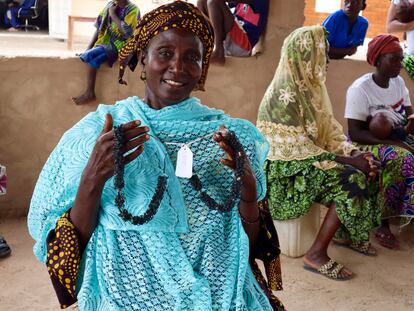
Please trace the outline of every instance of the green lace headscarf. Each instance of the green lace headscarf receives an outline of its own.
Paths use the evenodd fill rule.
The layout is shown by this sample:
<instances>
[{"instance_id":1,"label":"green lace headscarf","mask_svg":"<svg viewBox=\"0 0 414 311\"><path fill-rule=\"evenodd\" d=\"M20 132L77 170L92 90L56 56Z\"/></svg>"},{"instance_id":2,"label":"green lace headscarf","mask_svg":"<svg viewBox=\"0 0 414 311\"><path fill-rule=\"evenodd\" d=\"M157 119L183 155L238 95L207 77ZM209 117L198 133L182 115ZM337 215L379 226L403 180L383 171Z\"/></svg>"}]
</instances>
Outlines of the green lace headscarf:
<instances>
[{"instance_id":1,"label":"green lace headscarf","mask_svg":"<svg viewBox=\"0 0 414 311\"><path fill-rule=\"evenodd\" d=\"M280 61L274 77L265 94L259 109L257 126L270 142L271 147L268 159L273 160L301 160L327 152L332 152L342 154L348 154L355 148L347 142L340 124L334 119L330 100L325 86L327 59L327 32L323 26L309 26L297 29L290 34L285 40L282 48Z\"/></svg>"}]
</instances>

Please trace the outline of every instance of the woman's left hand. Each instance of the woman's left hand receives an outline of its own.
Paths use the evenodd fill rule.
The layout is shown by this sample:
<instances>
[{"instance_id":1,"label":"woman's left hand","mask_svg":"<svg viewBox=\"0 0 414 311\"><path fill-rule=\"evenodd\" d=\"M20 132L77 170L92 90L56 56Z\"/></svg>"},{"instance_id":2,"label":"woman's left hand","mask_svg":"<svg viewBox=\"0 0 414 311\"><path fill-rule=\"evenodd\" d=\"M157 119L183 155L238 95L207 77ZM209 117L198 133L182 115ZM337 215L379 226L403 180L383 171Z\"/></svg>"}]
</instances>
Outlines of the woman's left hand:
<instances>
[{"instance_id":1,"label":"woman's left hand","mask_svg":"<svg viewBox=\"0 0 414 311\"><path fill-rule=\"evenodd\" d=\"M246 202L252 202L257 200L256 178L249 159L245 157L244 171L244 175L242 178L241 199ZM236 168L235 157L235 153L233 149L228 142L228 137L229 131L224 125L220 127L218 131L214 133L213 138L219 145L222 150L226 153L226 157L219 160L224 165L234 170Z\"/></svg>"},{"instance_id":2,"label":"woman's left hand","mask_svg":"<svg viewBox=\"0 0 414 311\"><path fill-rule=\"evenodd\" d=\"M123 23L119 17L118 16L116 12L116 10L118 6L117 4L113 3L112 6L109 7L108 11L110 16L113 22L114 21L117 25L117 27L120 33L124 35L124 30Z\"/></svg>"},{"instance_id":3,"label":"woman's left hand","mask_svg":"<svg viewBox=\"0 0 414 311\"><path fill-rule=\"evenodd\" d=\"M374 159L374 157L372 153L368 152L357 152L359 153L354 153L352 157L353 159L353 166L359 169L363 172L368 176L368 179L372 179L376 177L379 173L380 169L380 162Z\"/></svg>"},{"instance_id":4,"label":"woman's left hand","mask_svg":"<svg viewBox=\"0 0 414 311\"><path fill-rule=\"evenodd\" d=\"M116 11L117 5L114 3L112 3L112 4L108 9L109 14L113 20L113 16L115 15L116 17Z\"/></svg>"}]
</instances>

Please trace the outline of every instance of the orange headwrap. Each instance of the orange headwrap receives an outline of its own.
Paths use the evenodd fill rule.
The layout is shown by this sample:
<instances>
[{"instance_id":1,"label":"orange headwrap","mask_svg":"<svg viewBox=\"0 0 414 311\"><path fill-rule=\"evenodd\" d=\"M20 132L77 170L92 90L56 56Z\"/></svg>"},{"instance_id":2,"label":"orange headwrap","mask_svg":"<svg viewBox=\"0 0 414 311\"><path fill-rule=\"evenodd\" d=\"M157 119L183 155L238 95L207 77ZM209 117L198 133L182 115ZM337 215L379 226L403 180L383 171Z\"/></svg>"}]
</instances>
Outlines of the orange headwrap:
<instances>
[{"instance_id":1,"label":"orange headwrap","mask_svg":"<svg viewBox=\"0 0 414 311\"><path fill-rule=\"evenodd\" d=\"M385 54L398 52L402 51L402 49L398 38L392 35L386 34L382 34L384 35L379 35L372 39L368 45L367 60L370 65L375 66L376 61L381 55Z\"/></svg>"}]
</instances>

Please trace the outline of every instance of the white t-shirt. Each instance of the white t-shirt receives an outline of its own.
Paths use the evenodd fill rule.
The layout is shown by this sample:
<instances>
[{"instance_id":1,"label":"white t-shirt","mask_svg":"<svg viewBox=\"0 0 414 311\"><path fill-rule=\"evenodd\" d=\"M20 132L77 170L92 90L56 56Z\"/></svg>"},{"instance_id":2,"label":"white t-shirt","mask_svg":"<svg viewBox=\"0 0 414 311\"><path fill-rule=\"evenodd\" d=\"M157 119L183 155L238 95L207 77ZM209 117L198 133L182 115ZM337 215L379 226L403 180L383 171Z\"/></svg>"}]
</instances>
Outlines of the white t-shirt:
<instances>
[{"instance_id":1,"label":"white t-shirt","mask_svg":"<svg viewBox=\"0 0 414 311\"><path fill-rule=\"evenodd\" d=\"M404 81L400 76L390 79L389 86L388 88L382 88L375 83L372 77L373 73L368 73L354 81L347 91L346 97L345 118L363 121L367 120L368 116L373 116L377 110L391 110L398 121L405 116L405 111L404 107L411 107L411 103L408 90L405 85Z\"/></svg>"},{"instance_id":2,"label":"white t-shirt","mask_svg":"<svg viewBox=\"0 0 414 311\"><path fill-rule=\"evenodd\" d=\"M406 48L405 52L408 54L414 54L414 29L406 32ZM392 0L392 2L394 5L398 5L400 2L400 0ZM414 0L410 0L409 2L413 2Z\"/></svg>"}]
</instances>

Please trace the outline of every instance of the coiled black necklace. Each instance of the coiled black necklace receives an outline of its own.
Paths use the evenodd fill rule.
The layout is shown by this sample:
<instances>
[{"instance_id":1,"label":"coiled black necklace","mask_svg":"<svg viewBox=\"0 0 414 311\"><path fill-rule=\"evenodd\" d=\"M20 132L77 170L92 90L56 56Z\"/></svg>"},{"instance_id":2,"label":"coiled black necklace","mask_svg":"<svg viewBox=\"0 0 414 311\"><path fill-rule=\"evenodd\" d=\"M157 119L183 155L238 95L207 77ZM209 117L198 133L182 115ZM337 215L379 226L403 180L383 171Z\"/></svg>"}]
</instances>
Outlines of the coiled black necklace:
<instances>
[{"instance_id":1,"label":"coiled black necklace","mask_svg":"<svg viewBox=\"0 0 414 311\"><path fill-rule=\"evenodd\" d=\"M202 184L196 173L190 178L190 182L193 188L200 193L200 199L211 209L217 210L221 212L229 212L233 207L237 200L240 196L242 183L242 178L245 174L244 169L246 158L243 146L240 142L237 137L233 131L228 130L227 132L226 139L227 143L231 146L234 152L234 156L235 166L234 172L235 176L230 189L230 194L223 204L220 204L213 199L203 188Z\"/></svg>"},{"instance_id":2,"label":"coiled black necklace","mask_svg":"<svg viewBox=\"0 0 414 311\"><path fill-rule=\"evenodd\" d=\"M167 183L167 177L162 175L158 176L156 190L145 213L139 216L135 216L130 213L124 208L125 198L123 193L124 183L124 168L125 166L122 148L124 144L124 135L122 126L114 126L114 147L113 151L114 155L114 164L115 168L114 175L114 185L117 192L115 199L115 204L120 212L119 215L123 220L128 221L135 225L141 225L150 221L157 212L164 195Z\"/></svg>"},{"instance_id":3,"label":"coiled black necklace","mask_svg":"<svg viewBox=\"0 0 414 311\"><path fill-rule=\"evenodd\" d=\"M128 221L135 225L141 225L146 223L152 219L157 212L165 192L167 183L167 176L159 175L156 189L146 212L139 216L135 216L130 213L124 208L125 198L123 193L124 183L124 167L125 165L122 150L124 143L124 135L122 126L114 126L114 172L114 185L117 192L115 199L115 204L120 212L119 215L123 220ZM200 193L200 199L211 209L217 210L221 212L229 212L233 207L237 200L240 196L242 183L242 178L245 174L244 169L246 158L243 146L238 139L233 131L228 131L226 137L227 142L232 148L234 152L234 157L235 167L234 172L235 176L230 189L230 195L222 205L217 202L204 190L199 177L195 173L190 179L190 183L194 189Z\"/></svg>"}]
</instances>

